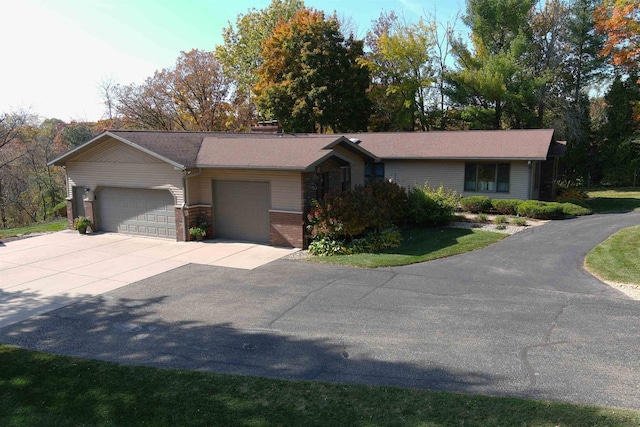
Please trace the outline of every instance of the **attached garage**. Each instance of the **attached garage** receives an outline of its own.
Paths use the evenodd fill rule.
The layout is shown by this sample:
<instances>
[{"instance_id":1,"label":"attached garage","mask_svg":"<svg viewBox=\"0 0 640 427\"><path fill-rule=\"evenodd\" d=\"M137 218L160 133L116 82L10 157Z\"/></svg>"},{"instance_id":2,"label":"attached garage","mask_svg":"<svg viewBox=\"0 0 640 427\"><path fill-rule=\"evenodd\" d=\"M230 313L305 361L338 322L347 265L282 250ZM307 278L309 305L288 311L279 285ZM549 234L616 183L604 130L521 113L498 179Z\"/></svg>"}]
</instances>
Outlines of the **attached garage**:
<instances>
[{"instance_id":1,"label":"attached garage","mask_svg":"<svg viewBox=\"0 0 640 427\"><path fill-rule=\"evenodd\" d=\"M130 188L105 187L96 192L99 213L100 229L106 231L166 238L176 239L175 203L173 195L167 190L134 189Z\"/></svg>"},{"instance_id":2,"label":"attached garage","mask_svg":"<svg viewBox=\"0 0 640 427\"><path fill-rule=\"evenodd\" d=\"M266 182L238 181L219 181L213 181L214 231L217 237L258 242L269 243L269 231L270 223L269 219L270 199L270 184Z\"/></svg>"}]
</instances>

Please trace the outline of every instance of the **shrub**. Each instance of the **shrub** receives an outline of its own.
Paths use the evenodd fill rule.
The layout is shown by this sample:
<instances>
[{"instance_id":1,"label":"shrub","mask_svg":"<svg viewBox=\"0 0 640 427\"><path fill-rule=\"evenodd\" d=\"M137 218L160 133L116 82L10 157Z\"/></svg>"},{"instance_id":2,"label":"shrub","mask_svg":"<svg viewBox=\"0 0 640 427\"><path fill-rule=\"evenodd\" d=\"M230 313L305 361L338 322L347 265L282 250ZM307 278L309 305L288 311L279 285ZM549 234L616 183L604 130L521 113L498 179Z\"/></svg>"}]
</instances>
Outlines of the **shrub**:
<instances>
[{"instance_id":1,"label":"shrub","mask_svg":"<svg viewBox=\"0 0 640 427\"><path fill-rule=\"evenodd\" d=\"M364 214L366 224L365 228L374 228L378 230L404 222L408 206L408 198L406 190L395 183L384 180L375 180L363 187L359 186L353 190L352 195L357 204L361 214Z\"/></svg>"},{"instance_id":2,"label":"shrub","mask_svg":"<svg viewBox=\"0 0 640 427\"><path fill-rule=\"evenodd\" d=\"M562 200L562 203L569 203L580 206L584 208L588 208L588 205L586 201L581 199L574 199L568 198Z\"/></svg>"},{"instance_id":3,"label":"shrub","mask_svg":"<svg viewBox=\"0 0 640 427\"><path fill-rule=\"evenodd\" d=\"M88 218L83 216L78 216L80 217L75 218L73 224L73 229L83 232L88 228L92 228L93 226L91 222Z\"/></svg>"},{"instance_id":4,"label":"shrub","mask_svg":"<svg viewBox=\"0 0 640 427\"><path fill-rule=\"evenodd\" d=\"M402 241L402 235L400 229L395 226L393 226L380 230L373 230L367 233L362 238L354 239L352 243L347 246L347 252L352 254L359 253L373 253L378 252L384 249L398 247Z\"/></svg>"},{"instance_id":5,"label":"shrub","mask_svg":"<svg viewBox=\"0 0 640 427\"><path fill-rule=\"evenodd\" d=\"M318 237L312 241L309 246L308 249L311 254L317 256L329 256L341 254L346 253L346 249L344 241L339 240L335 240L329 237Z\"/></svg>"},{"instance_id":6,"label":"shrub","mask_svg":"<svg viewBox=\"0 0 640 427\"><path fill-rule=\"evenodd\" d=\"M459 194L453 190L444 188L442 185L436 189L431 188L427 183L423 188L416 187L409 191L408 198L408 221L420 226L431 225L443 225L449 223L453 216L460 199Z\"/></svg>"},{"instance_id":7,"label":"shrub","mask_svg":"<svg viewBox=\"0 0 640 427\"><path fill-rule=\"evenodd\" d=\"M548 203L540 201L530 200L528 201L524 201L518 208L518 214L531 218L538 219L560 219L564 217L563 209L561 204L553 202Z\"/></svg>"},{"instance_id":8,"label":"shrub","mask_svg":"<svg viewBox=\"0 0 640 427\"><path fill-rule=\"evenodd\" d=\"M592 213L591 209L572 203L565 202L561 203L563 212L567 216L580 216L593 214Z\"/></svg>"},{"instance_id":9,"label":"shrub","mask_svg":"<svg viewBox=\"0 0 640 427\"><path fill-rule=\"evenodd\" d=\"M507 225L501 224L496 226L496 230L504 230L508 227L505 226Z\"/></svg>"},{"instance_id":10,"label":"shrub","mask_svg":"<svg viewBox=\"0 0 640 427\"><path fill-rule=\"evenodd\" d=\"M557 202L565 202L569 199L578 200L585 200L588 198L588 194L585 191L574 188L558 187L557 192Z\"/></svg>"},{"instance_id":11,"label":"shrub","mask_svg":"<svg viewBox=\"0 0 640 427\"><path fill-rule=\"evenodd\" d=\"M492 199L492 204L493 208L498 214L505 215L516 215L518 211L518 206L524 201L516 199Z\"/></svg>"},{"instance_id":12,"label":"shrub","mask_svg":"<svg viewBox=\"0 0 640 427\"><path fill-rule=\"evenodd\" d=\"M486 213L490 211L492 207L492 202L490 198L486 196L468 196L470 197L465 197L460 200L460 203L462 210L467 211L474 213Z\"/></svg>"},{"instance_id":13,"label":"shrub","mask_svg":"<svg viewBox=\"0 0 640 427\"><path fill-rule=\"evenodd\" d=\"M477 220L481 222L487 222L488 220L488 215L484 213L479 213L477 217Z\"/></svg>"},{"instance_id":14,"label":"shrub","mask_svg":"<svg viewBox=\"0 0 640 427\"><path fill-rule=\"evenodd\" d=\"M367 230L373 230L380 231L390 226L404 222L408 207L408 199L405 190L394 183L382 180L377 180L365 186L359 186L351 190L328 195L320 201L313 201L311 210L307 217L308 221L307 227L317 243L312 251L327 255L335 253L338 247L343 247L342 254L347 250L344 241L351 242Z\"/></svg>"},{"instance_id":15,"label":"shrub","mask_svg":"<svg viewBox=\"0 0 640 427\"><path fill-rule=\"evenodd\" d=\"M526 218L518 217L512 219L511 222L512 225L521 226L526 226L527 224Z\"/></svg>"},{"instance_id":16,"label":"shrub","mask_svg":"<svg viewBox=\"0 0 640 427\"><path fill-rule=\"evenodd\" d=\"M498 216L494 219L494 223L497 224L506 224L508 223L508 219L505 216L501 215L499 216Z\"/></svg>"}]
</instances>

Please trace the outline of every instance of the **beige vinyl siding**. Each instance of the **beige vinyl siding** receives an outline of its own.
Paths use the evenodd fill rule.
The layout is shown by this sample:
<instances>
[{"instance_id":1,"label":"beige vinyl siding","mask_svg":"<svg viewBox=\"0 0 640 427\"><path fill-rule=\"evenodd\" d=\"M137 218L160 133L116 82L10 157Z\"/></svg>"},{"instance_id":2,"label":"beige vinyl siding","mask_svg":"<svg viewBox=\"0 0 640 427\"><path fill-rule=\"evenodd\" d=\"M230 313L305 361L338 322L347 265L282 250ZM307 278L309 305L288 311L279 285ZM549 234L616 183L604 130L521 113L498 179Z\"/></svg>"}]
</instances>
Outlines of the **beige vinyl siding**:
<instances>
[{"instance_id":1,"label":"beige vinyl siding","mask_svg":"<svg viewBox=\"0 0 640 427\"><path fill-rule=\"evenodd\" d=\"M89 162L112 163L145 164L143 163L164 163L159 159L127 145L115 139L111 138L74 157L73 162Z\"/></svg>"},{"instance_id":2,"label":"beige vinyl siding","mask_svg":"<svg viewBox=\"0 0 640 427\"><path fill-rule=\"evenodd\" d=\"M205 169L200 176L189 179L187 185L189 189L189 205L203 204L212 205L212 181L251 181L266 182L270 183L271 201L270 209L298 212L302 212L302 181L300 172L290 171L237 170L225 169Z\"/></svg>"},{"instance_id":3,"label":"beige vinyl siding","mask_svg":"<svg viewBox=\"0 0 640 427\"><path fill-rule=\"evenodd\" d=\"M169 190L174 196L176 205L181 205L183 201L182 180L182 173L174 169L171 165L164 163L135 164L131 163L76 162L67 162L68 187L67 191L68 197L72 197L72 186L89 187L93 190L103 187L115 187L161 189Z\"/></svg>"},{"instance_id":4,"label":"beige vinyl siding","mask_svg":"<svg viewBox=\"0 0 640 427\"><path fill-rule=\"evenodd\" d=\"M441 184L448 188L453 189L465 196L476 195L487 195L492 198L525 199L529 198L530 171L526 161L497 161L491 163L510 163L510 191L506 193L492 192L464 192L465 161L447 161L393 160L384 162L385 166L385 178L394 180L397 184L406 188L411 188L417 185L422 187L427 181L431 187L437 187Z\"/></svg>"},{"instance_id":5,"label":"beige vinyl siding","mask_svg":"<svg viewBox=\"0 0 640 427\"><path fill-rule=\"evenodd\" d=\"M335 146L334 150L341 155L343 159L349 161L351 169L351 184L352 188L358 185L364 185L365 175L365 162L363 158L356 154L340 146Z\"/></svg>"}]
</instances>

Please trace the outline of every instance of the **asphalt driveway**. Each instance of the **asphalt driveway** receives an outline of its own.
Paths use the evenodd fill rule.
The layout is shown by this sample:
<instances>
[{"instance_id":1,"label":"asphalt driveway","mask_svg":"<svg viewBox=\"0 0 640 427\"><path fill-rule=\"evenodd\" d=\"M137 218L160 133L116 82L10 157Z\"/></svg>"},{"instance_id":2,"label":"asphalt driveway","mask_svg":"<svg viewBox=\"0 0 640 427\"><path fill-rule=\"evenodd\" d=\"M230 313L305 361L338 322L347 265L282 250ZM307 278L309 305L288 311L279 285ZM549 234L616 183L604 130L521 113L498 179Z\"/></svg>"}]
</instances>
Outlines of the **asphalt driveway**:
<instances>
[{"instance_id":1,"label":"asphalt driveway","mask_svg":"<svg viewBox=\"0 0 640 427\"><path fill-rule=\"evenodd\" d=\"M190 264L0 330L0 341L38 350L127 363L286 378L392 385L485 394L519 396L640 409L640 304L595 279L582 268L584 256L594 246L619 229L640 224L640 212L624 214L598 215L551 223L522 232L482 250L437 261L396 268L370 270L315 264L301 261L279 260L251 270Z\"/></svg>"}]
</instances>

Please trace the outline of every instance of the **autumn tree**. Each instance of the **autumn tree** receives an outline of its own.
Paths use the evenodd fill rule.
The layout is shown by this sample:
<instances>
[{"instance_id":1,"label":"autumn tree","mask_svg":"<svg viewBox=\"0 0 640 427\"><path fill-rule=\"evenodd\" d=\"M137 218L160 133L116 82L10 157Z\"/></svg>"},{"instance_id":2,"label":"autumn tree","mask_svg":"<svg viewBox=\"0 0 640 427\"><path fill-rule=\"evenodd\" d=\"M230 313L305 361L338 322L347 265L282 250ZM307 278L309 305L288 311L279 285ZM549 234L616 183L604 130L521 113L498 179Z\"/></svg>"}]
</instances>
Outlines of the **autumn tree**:
<instances>
[{"instance_id":1,"label":"autumn tree","mask_svg":"<svg viewBox=\"0 0 640 427\"><path fill-rule=\"evenodd\" d=\"M255 107L253 101L253 89L258 81L257 71L263 61L262 54L264 41L268 40L276 26L281 22L287 22L299 11L305 8L303 0L272 0L268 6L260 10L253 8L242 14L238 15L234 24L230 23L222 32L223 44L217 47L215 53L224 68L224 72L233 80L232 97L233 110L240 119L249 122L255 118Z\"/></svg>"},{"instance_id":2,"label":"autumn tree","mask_svg":"<svg viewBox=\"0 0 640 427\"><path fill-rule=\"evenodd\" d=\"M429 129L428 116L428 92L434 80L434 72L430 50L435 46L434 35L434 28L421 19L417 22L411 23L399 20L393 12L387 14L383 12L378 20L374 22L373 29L367 35L367 44L370 52L362 62L371 70L372 82L370 94L373 105L373 114L371 124L373 130L425 130Z\"/></svg>"},{"instance_id":3,"label":"autumn tree","mask_svg":"<svg viewBox=\"0 0 640 427\"><path fill-rule=\"evenodd\" d=\"M189 52L182 52L174 67L157 71L141 85L132 84L127 86L119 86L117 92L117 111L127 126L145 129L181 130L226 130L229 123L230 108L229 101L230 79L223 73L222 66L213 53L195 49Z\"/></svg>"},{"instance_id":4,"label":"autumn tree","mask_svg":"<svg viewBox=\"0 0 640 427\"><path fill-rule=\"evenodd\" d=\"M338 21L334 18L326 19L323 13L312 9L300 10L289 22L281 22L274 30L271 36L264 44L262 55L263 62L257 70L258 81L254 88L258 110L264 118L276 118L286 132L340 132L366 130L369 108L366 92L369 83L368 70L357 62L363 56L363 42L352 38L344 39L340 32Z\"/></svg>"},{"instance_id":5,"label":"autumn tree","mask_svg":"<svg viewBox=\"0 0 640 427\"><path fill-rule=\"evenodd\" d=\"M613 65L621 68L628 73L640 71L640 5L637 0L604 0L594 13L596 30L606 37L601 53L604 57L609 57Z\"/></svg>"}]
</instances>

